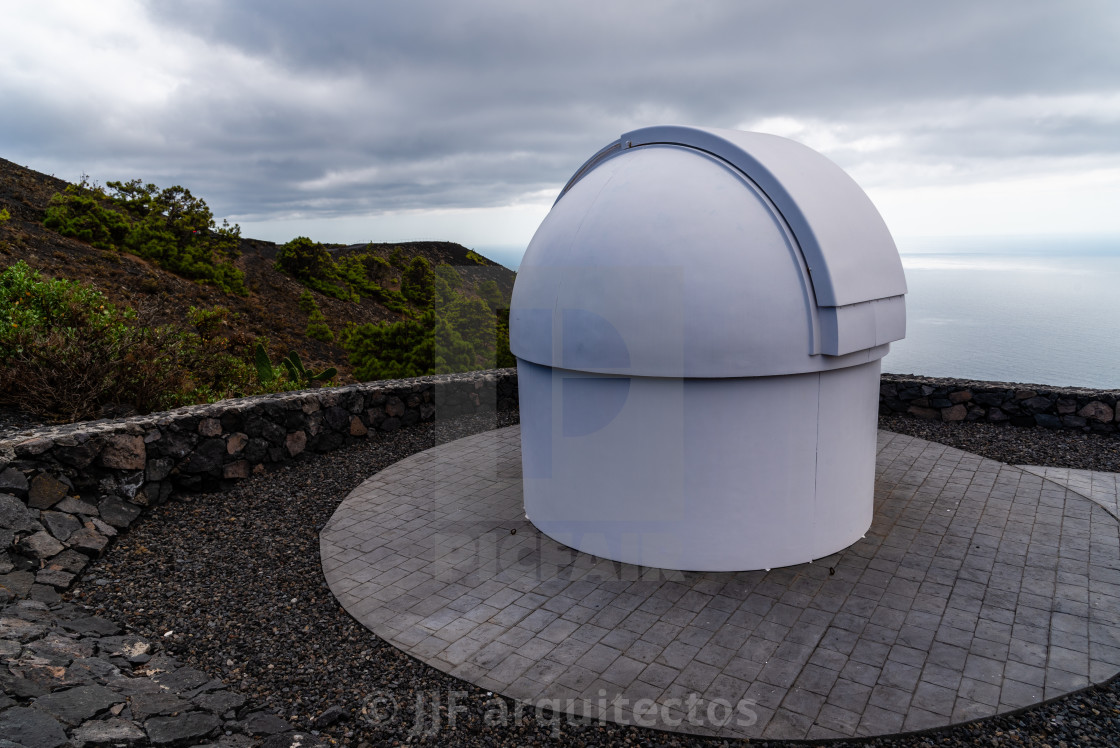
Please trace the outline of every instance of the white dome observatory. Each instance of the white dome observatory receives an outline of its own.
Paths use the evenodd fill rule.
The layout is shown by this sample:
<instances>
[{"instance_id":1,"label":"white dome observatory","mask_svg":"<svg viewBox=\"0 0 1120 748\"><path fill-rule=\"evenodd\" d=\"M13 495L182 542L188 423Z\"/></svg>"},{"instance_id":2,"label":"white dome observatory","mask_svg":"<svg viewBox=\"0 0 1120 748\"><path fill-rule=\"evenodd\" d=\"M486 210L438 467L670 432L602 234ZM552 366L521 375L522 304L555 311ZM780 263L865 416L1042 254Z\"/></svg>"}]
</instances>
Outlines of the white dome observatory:
<instances>
[{"instance_id":1,"label":"white dome observatory","mask_svg":"<svg viewBox=\"0 0 1120 748\"><path fill-rule=\"evenodd\" d=\"M864 192L836 165L810 148L774 135L665 125L633 131L600 151L575 173L538 229L520 265L511 303L510 346L518 361L525 512L538 529L563 544L606 558L650 567L714 571L760 569L805 562L841 550L860 538L871 524L880 360L905 332L905 280L898 252L882 219Z\"/></svg>"}]
</instances>

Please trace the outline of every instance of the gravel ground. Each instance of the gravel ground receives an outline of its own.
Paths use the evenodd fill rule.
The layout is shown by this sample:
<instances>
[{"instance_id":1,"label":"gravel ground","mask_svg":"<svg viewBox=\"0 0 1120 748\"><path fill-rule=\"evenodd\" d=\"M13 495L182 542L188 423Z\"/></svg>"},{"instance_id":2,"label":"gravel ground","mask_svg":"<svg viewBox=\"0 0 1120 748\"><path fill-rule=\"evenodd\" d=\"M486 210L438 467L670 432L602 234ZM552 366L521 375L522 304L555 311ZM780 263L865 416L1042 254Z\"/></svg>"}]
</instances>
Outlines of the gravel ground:
<instances>
[{"instance_id":1,"label":"gravel ground","mask_svg":"<svg viewBox=\"0 0 1120 748\"><path fill-rule=\"evenodd\" d=\"M187 496L157 509L132 528L101 560L94 564L67 597L93 607L138 635L160 639L173 656L227 682L258 708L271 709L304 730L314 730L324 742L367 747L404 744L471 746L524 745L603 746L715 746L725 742L598 722L576 724L527 708L519 720L499 718L517 713L514 703L452 678L405 655L360 626L335 602L321 575L317 533L349 491L372 474L417 451L494 426L492 417L417 426L324 456L313 457L244 481L230 492ZM1120 743L1120 681L1113 682L1016 714L917 735L830 744L880 746L1114 746ZM903 419L886 424L898 431L957 446L1001 460L1120 471L1116 440L973 424L941 425ZM425 728L431 728L430 694L440 694L444 707L452 691L462 711L440 713L440 729L414 732L417 698L424 703ZM516 414L501 414L499 427L516 422Z\"/></svg>"},{"instance_id":2,"label":"gravel ground","mask_svg":"<svg viewBox=\"0 0 1120 748\"><path fill-rule=\"evenodd\" d=\"M879 417L880 428L951 446L998 461L1016 465L1031 465L1061 467L1120 473L1120 436L1088 434L1078 431L1061 431L1039 428L1019 428L1007 425L1000 426L987 423L950 423L920 419L896 414Z\"/></svg>"}]
</instances>

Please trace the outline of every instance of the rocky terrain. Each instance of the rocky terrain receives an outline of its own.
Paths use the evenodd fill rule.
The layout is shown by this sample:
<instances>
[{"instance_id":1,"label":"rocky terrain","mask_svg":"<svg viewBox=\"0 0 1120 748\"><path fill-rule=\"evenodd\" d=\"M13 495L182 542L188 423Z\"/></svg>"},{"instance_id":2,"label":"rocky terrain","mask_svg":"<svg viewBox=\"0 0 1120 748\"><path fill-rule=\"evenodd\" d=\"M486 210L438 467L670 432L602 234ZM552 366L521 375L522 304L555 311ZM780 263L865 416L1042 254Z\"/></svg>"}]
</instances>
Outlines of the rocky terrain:
<instances>
[{"instance_id":1,"label":"rocky terrain","mask_svg":"<svg viewBox=\"0 0 1120 748\"><path fill-rule=\"evenodd\" d=\"M269 745L297 745L305 736L295 733L288 722L267 712L242 711L246 697L230 690L226 683L180 662L165 652L159 641L124 633L119 625L80 606L22 599L0 612L0 651L8 666L1 674L6 708L0 711L0 733L9 745L18 744L33 748L59 748L66 745L171 745L195 743L212 737L225 746L252 746L273 735L283 735Z\"/></svg>"}]
</instances>

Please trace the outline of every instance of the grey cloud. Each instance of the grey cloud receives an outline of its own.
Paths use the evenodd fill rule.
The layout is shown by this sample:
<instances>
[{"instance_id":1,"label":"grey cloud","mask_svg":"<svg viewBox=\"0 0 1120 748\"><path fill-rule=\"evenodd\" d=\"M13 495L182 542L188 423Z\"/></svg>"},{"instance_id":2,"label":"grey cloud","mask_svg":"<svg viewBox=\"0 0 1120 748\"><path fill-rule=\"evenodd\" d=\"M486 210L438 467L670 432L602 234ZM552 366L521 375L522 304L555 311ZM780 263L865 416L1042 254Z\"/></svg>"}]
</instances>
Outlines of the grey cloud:
<instances>
[{"instance_id":1,"label":"grey cloud","mask_svg":"<svg viewBox=\"0 0 1120 748\"><path fill-rule=\"evenodd\" d=\"M843 124L849 137L886 136L893 144L868 154L836 145L837 156L847 167L873 159L934 163L945 160L1062 157L1088 153L1117 154L1115 113L1054 113L1037 120L993 106L970 112L975 103L1002 97L1115 94L1120 88L1120 9L1112 2L812 2L596 2L526 3L510 0L385 3L197 0L189 4L147 2L148 17L169 41L186 32L212 52L197 61L161 110L136 114L148 136L138 138L106 124L99 112L85 112L81 126L56 127L50 142L67 142L56 158L92 159L89 169L112 168L103 178L134 177L185 183L221 213L256 216L302 212L325 216L415 208L497 206L534 191L556 189L587 156L626 129L665 121L728 127L776 116ZM28 100L21 114L0 114L0 135L36 146L31 122L74 122L74 112Z\"/></svg>"}]
</instances>

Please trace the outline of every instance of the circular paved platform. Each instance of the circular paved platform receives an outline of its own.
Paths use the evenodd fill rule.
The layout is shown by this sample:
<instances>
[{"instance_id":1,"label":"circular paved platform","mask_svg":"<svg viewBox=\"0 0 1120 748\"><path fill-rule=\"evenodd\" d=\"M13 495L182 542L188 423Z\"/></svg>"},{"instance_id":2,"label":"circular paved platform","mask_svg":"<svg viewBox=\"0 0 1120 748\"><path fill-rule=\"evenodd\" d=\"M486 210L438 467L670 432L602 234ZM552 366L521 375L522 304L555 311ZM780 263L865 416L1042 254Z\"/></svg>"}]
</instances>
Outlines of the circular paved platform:
<instances>
[{"instance_id":1,"label":"circular paved platform","mask_svg":"<svg viewBox=\"0 0 1120 748\"><path fill-rule=\"evenodd\" d=\"M945 725L1024 707L1109 678L1120 670L1120 531L1114 498L1085 476L1010 466L919 439L880 431L873 525L865 538L844 551L814 563L762 572L722 573L677 572L631 566L577 553L545 537L523 518L518 426L453 441L403 460L369 479L344 500L320 536L326 580L342 605L375 634L431 666L495 692L547 709L662 729L732 737L817 738L887 734Z\"/></svg>"}]
</instances>

